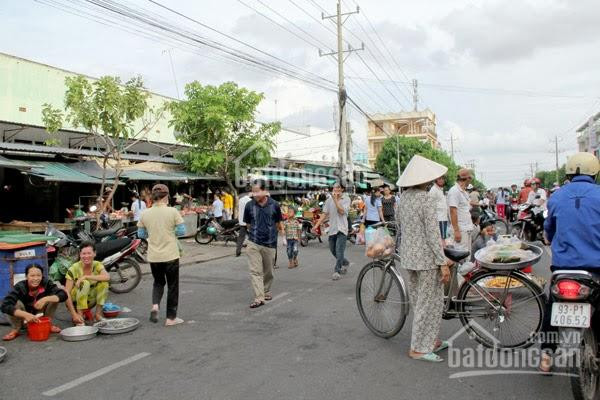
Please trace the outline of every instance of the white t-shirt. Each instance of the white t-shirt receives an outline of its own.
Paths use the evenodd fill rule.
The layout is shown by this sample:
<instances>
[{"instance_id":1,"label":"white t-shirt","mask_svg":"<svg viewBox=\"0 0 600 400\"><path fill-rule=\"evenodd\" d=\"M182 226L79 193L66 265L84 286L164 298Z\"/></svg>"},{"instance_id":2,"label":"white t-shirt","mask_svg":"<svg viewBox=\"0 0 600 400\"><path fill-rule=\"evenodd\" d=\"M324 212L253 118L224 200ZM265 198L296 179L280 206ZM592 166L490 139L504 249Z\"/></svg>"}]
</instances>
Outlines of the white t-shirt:
<instances>
[{"instance_id":1,"label":"white t-shirt","mask_svg":"<svg viewBox=\"0 0 600 400\"><path fill-rule=\"evenodd\" d=\"M448 208L445 196L442 189L435 183L431 188L429 192L430 195L433 199L435 203L437 220L440 221L448 221Z\"/></svg>"},{"instance_id":2,"label":"white t-shirt","mask_svg":"<svg viewBox=\"0 0 600 400\"><path fill-rule=\"evenodd\" d=\"M223 202L219 199L217 197L213 203L213 213L214 217L218 218L223 216Z\"/></svg>"},{"instance_id":3,"label":"white t-shirt","mask_svg":"<svg viewBox=\"0 0 600 400\"><path fill-rule=\"evenodd\" d=\"M137 199L132 203L131 210L133 213L133 220L136 222L140 220L141 212L147 208L146 203L142 200Z\"/></svg>"},{"instance_id":4,"label":"white t-shirt","mask_svg":"<svg viewBox=\"0 0 600 400\"><path fill-rule=\"evenodd\" d=\"M508 193L505 191L498 191L497 193L496 200L496 204L506 204L507 196Z\"/></svg>"},{"instance_id":5,"label":"white t-shirt","mask_svg":"<svg viewBox=\"0 0 600 400\"><path fill-rule=\"evenodd\" d=\"M457 216L459 228L460 232L467 232L473 230L473 226L470 213L470 201L468 193L462 189L460 187L457 183L448 192L447 202L449 207L455 207L457 210Z\"/></svg>"},{"instance_id":6,"label":"white t-shirt","mask_svg":"<svg viewBox=\"0 0 600 400\"><path fill-rule=\"evenodd\" d=\"M527 203L532 204L536 206L542 206L544 209L546 206L546 202L547 198L546 193L544 189L539 188L535 191L533 191L533 190L529 193ZM539 194L540 198L536 198Z\"/></svg>"},{"instance_id":7,"label":"white t-shirt","mask_svg":"<svg viewBox=\"0 0 600 400\"><path fill-rule=\"evenodd\" d=\"M243 220L244 213L245 209L247 203L251 201L251 197L247 194L245 195L239 199L238 204L238 215L239 225L242 226L246 226L246 224Z\"/></svg>"}]
</instances>

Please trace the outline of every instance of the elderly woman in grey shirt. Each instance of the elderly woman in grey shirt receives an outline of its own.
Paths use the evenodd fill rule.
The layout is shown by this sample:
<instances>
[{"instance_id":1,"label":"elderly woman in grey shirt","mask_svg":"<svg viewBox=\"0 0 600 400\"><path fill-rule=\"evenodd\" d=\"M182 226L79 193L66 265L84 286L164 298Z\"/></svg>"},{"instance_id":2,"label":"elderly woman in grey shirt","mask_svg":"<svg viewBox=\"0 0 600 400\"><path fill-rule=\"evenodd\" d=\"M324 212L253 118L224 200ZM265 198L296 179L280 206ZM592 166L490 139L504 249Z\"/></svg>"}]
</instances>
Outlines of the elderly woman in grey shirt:
<instances>
[{"instance_id":1,"label":"elderly woman in grey shirt","mask_svg":"<svg viewBox=\"0 0 600 400\"><path fill-rule=\"evenodd\" d=\"M404 188L400 200L396 216L401 225L401 238L400 249L401 267L407 270L410 298L414 313L411 342L410 357L414 359L432 362L440 362L444 360L436 353L448 347L448 343L438 339L441 324L443 307L443 284L449 280L450 274L449 268L451 264L444 256L441 236L437 219L434 201L427 192L427 188L430 183L447 172L447 168L416 154L410 161L398 182L399 186Z\"/></svg>"}]
</instances>

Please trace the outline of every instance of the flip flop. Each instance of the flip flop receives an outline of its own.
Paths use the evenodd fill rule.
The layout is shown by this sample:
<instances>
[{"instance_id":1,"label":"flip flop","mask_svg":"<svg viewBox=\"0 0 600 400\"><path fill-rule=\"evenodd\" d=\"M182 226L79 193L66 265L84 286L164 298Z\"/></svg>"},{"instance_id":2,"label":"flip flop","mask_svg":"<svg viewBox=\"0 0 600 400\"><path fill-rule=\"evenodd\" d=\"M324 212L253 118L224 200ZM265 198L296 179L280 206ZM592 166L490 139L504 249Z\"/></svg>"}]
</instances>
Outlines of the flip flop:
<instances>
[{"instance_id":1,"label":"flip flop","mask_svg":"<svg viewBox=\"0 0 600 400\"><path fill-rule=\"evenodd\" d=\"M266 303L263 301L253 301L255 302L251 303L249 307L253 309L256 308L263 306Z\"/></svg>"},{"instance_id":2,"label":"flip flop","mask_svg":"<svg viewBox=\"0 0 600 400\"><path fill-rule=\"evenodd\" d=\"M11 331L2 338L3 341L11 341L15 339L20 336L20 332L16 331Z\"/></svg>"},{"instance_id":3,"label":"flip flop","mask_svg":"<svg viewBox=\"0 0 600 400\"><path fill-rule=\"evenodd\" d=\"M180 318L176 318L173 320L168 320L165 322L165 326L173 326L181 324L185 321L184 320ZM171 321L173 322L168 322Z\"/></svg>"},{"instance_id":4,"label":"flip flop","mask_svg":"<svg viewBox=\"0 0 600 400\"><path fill-rule=\"evenodd\" d=\"M438 363L443 362L443 359L436 354L432 352L430 352L417 357L410 356L412 359L417 360L431 362Z\"/></svg>"},{"instance_id":5,"label":"flip flop","mask_svg":"<svg viewBox=\"0 0 600 400\"><path fill-rule=\"evenodd\" d=\"M436 353L443 350L447 349L449 346L449 342L447 341L442 341L440 345L438 347L434 348L433 353Z\"/></svg>"}]
</instances>

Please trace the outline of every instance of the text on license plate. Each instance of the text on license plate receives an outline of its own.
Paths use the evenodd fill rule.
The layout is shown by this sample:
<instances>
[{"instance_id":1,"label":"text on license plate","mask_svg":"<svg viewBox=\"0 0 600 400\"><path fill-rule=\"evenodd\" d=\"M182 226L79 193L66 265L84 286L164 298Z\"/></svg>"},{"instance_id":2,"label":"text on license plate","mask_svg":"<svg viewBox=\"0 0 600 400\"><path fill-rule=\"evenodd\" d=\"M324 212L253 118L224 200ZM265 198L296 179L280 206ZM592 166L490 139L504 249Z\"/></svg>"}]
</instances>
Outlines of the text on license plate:
<instances>
[{"instance_id":1,"label":"text on license plate","mask_svg":"<svg viewBox=\"0 0 600 400\"><path fill-rule=\"evenodd\" d=\"M552 304L551 319L551 325L561 327L587 328L590 326L591 314L591 308L590 304L584 303L558 303L556 302Z\"/></svg>"}]
</instances>

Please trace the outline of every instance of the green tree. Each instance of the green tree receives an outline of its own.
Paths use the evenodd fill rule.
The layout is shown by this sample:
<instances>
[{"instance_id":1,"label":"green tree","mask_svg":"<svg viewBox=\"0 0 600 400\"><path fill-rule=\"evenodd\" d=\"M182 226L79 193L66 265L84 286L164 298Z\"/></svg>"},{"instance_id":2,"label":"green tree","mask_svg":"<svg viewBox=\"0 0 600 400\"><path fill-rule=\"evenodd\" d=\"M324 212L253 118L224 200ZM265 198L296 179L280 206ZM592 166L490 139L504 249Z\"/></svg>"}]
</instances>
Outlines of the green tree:
<instances>
[{"instance_id":1,"label":"green tree","mask_svg":"<svg viewBox=\"0 0 600 400\"><path fill-rule=\"evenodd\" d=\"M562 185L566 178L565 165L559 168L558 181L557 181L557 177L556 170L546 171L541 171L536 174L536 177L540 179L543 188L551 189L555 181Z\"/></svg>"},{"instance_id":2,"label":"green tree","mask_svg":"<svg viewBox=\"0 0 600 400\"><path fill-rule=\"evenodd\" d=\"M451 158L447 153L441 150L433 148L429 143L421 141L415 138L399 136L394 136L385 140L383 147L376 160L375 169L393 182L396 182L398 178L397 159L399 158L401 172L403 171L412 157L416 154L420 155L448 167L446 183L446 188L451 187L455 182L457 173L460 168ZM481 191L485 189L484 185L474 178L473 185ZM397 156L397 148L399 151L399 157Z\"/></svg>"},{"instance_id":3,"label":"green tree","mask_svg":"<svg viewBox=\"0 0 600 400\"><path fill-rule=\"evenodd\" d=\"M237 199L237 190L234 184L236 179L242 177L247 168L266 166L271 159L270 154L274 147L274 138L281 128L279 123L258 124L255 119L257 107L264 98L263 94L240 87L234 82L226 82L219 86L203 85L196 81L186 85L185 92L186 100L170 103L169 108L173 116L170 123L179 134L178 140L191 146L187 151L177 155L190 171L198 173L213 173L221 177Z\"/></svg>"},{"instance_id":4,"label":"green tree","mask_svg":"<svg viewBox=\"0 0 600 400\"><path fill-rule=\"evenodd\" d=\"M83 76L66 77L65 82L66 88L64 106L62 110L46 103L42 110L42 119L51 137L47 142L48 145L55 145L59 142L57 134L66 122L75 128L83 128L95 141L100 143L99 150L102 154L103 166L102 180L100 194L104 193L107 169L114 170L115 174L111 193L101 204L100 213L105 211L118 187L120 176L123 170L122 154L139 141L144 139L163 114L164 107L154 109L148 105L147 100L150 95L143 87L143 82L140 76L129 80L123 85L118 77L105 76L92 82Z\"/></svg>"}]
</instances>

